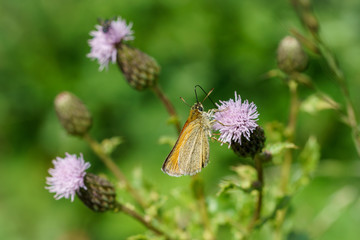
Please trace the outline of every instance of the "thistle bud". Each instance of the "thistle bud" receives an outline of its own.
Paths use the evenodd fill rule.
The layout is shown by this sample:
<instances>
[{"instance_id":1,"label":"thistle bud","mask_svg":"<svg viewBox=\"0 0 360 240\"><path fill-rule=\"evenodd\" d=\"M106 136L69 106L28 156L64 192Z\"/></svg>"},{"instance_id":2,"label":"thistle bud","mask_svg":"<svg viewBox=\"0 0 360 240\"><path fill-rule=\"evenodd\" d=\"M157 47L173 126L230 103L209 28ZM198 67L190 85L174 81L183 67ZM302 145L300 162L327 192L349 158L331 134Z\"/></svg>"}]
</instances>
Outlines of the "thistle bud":
<instances>
[{"instance_id":1,"label":"thistle bud","mask_svg":"<svg viewBox=\"0 0 360 240\"><path fill-rule=\"evenodd\" d=\"M146 54L135 48L131 47L126 44L122 43L118 45L117 58L117 63L131 87L135 88L137 90L143 90L153 86L157 83L158 75L160 71L160 67L156 61L156 60Z\"/></svg>"},{"instance_id":2,"label":"thistle bud","mask_svg":"<svg viewBox=\"0 0 360 240\"><path fill-rule=\"evenodd\" d=\"M299 72L303 71L306 67L308 62L308 58L306 54L303 50L300 43L296 38L290 36L286 36L280 43L277 52L277 62L279 69L287 73Z\"/></svg>"},{"instance_id":3,"label":"thistle bud","mask_svg":"<svg viewBox=\"0 0 360 240\"><path fill-rule=\"evenodd\" d=\"M303 14L303 21L305 25L311 32L315 34L319 32L319 24L317 19L313 13L311 12L306 12L304 13Z\"/></svg>"},{"instance_id":4,"label":"thistle bud","mask_svg":"<svg viewBox=\"0 0 360 240\"><path fill-rule=\"evenodd\" d=\"M88 132L92 125L92 118L90 113L86 107L81 100L71 93L69 92L63 92L58 94L54 101L55 109L59 120L62 125L69 134L81 136Z\"/></svg>"},{"instance_id":5,"label":"thistle bud","mask_svg":"<svg viewBox=\"0 0 360 240\"><path fill-rule=\"evenodd\" d=\"M232 141L230 146L235 153L241 157L254 157L255 155L256 154L261 152L264 146L265 141L266 139L264 134L264 130L259 126L257 126L250 136L250 138L248 141L243 135L241 140L241 144L237 142L233 141Z\"/></svg>"},{"instance_id":6,"label":"thistle bud","mask_svg":"<svg viewBox=\"0 0 360 240\"><path fill-rule=\"evenodd\" d=\"M81 188L77 193L77 195L82 202L88 207L92 210L96 212L104 212L109 210L113 210L116 206L116 195L114 187L111 183L104 178L98 176L90 173L87 173L85 176L84 181L86 188Z\"/></svg>"},{"instance_id":7,"label":"thistle bud","mask_svg":"<svg viewBox=\"0 0 360 240\"><path fill-rule=\"evenodd\" d=\"M319 30L319 24L317 18L315 17L311 1L309 0L295 0L294 3L297 9L300 14L300 17L303 23L313 34L317 34Z\"/></svg>"}]
</instances>

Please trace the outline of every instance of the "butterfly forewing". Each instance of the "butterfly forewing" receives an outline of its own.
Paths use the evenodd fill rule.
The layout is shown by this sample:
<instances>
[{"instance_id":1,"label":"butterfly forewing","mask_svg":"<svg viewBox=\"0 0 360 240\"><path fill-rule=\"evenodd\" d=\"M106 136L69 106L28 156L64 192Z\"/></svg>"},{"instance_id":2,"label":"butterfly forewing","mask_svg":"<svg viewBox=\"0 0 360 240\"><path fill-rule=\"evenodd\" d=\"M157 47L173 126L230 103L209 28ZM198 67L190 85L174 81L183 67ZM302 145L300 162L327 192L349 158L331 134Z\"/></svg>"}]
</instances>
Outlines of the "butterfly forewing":
<instances>
[{"instance_id":1,"label":"butterfly forewing","mask_svg":"<svg viewBox=\"0 0 360 240\"><path fill-rule=\"evenodd\" d=\"M179 158L182 161L179 161L179 167L181 174L186 175L193 175L201 171L201 169L205 166L205 162L207 163L209 155L209 147L208 136L204 135L206 133L200 124L196 124L195 128L191 132L187 142L186 141L181 149L180 148Z\"/></svg>"},{"instance_id":2,"label":"butterfly forewing","mask_svg":"<svg viewBox=\"0 0 360 240\"><path fill-rule=\"evenodd\" d=\"M171 176L193 175L201 171L202 168L206 166L209 160L209 142L208 138L211 134L211 127L209 118L207 114L195 108L195 109L191 111L188 119L184 126L176 143L172 150L163 164L162 171Z\"/></svg>"},{"instance_id":3,"label":"butterfly forewing","mask_svg":"<svg viewBox=\"0 0 360 240\"><path fill-rule=\"evenodd\" d=\"M183 175L180 172L178 163L179 155L180 150L183 143L185 143L189 136L189 130L187 127L189 123L189 119L184 125L179 137L176 142L173 148L167 157L162 167L162 171L166 173L171 176L179 176Z\"/></svg>"}]
</instances>

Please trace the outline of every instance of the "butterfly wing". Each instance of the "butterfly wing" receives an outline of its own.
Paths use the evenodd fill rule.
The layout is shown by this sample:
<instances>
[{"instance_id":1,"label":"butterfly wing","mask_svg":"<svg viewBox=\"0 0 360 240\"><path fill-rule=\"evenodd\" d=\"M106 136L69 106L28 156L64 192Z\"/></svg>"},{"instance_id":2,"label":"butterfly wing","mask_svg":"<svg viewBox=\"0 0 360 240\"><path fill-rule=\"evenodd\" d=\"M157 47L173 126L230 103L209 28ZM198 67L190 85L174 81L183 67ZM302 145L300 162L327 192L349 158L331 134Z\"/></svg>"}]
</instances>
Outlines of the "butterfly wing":
<instances>
[{"instance_id":1,"label":"butterfly wing","mask_svg":"<svg viewBox=\"0 0 360 240\"><path fill-rule=\"evenodd\" d=\"M204 121L206 122L205 126L202 118L201 118L191 121L187 121L184 126L177 141L172 150L166 159L162 167L162 171L166 173L171 176L193 175L201 171L201 169L207 165L209 160L209 144L208 135L209 137L208 121Z\"/></svg>"},{"instance_id":2,"label":"butterfly wing","mask_svg":"<svg viewBox=\"0 0 360 240\"><path fill-rule=\"evenodd\" d=\"M187 141L190 135L191 131L192 130L188 127L192 125L190 121L188 119L184 125L179 137L176 142L173 148L167 157L163 164L162 169L163 172L166 173L171 176L178 176L176 177L183 175L180 171L178 163L179 161L179 154L183 144Z\"/></svg>"},{"instance_id":3,"label":"butterfly wing","mask_svg":"<svg viewBox=\"0 0 360 240\"><path fill-rule=\"evenodd\" d=\"M195 122L192 130L189 134L188 140L184 143L180 150L179 155L179 162L178 160L179 169L182 175L193 175L201 171L201 169L207 165L209 158L209 145L208 134L205 128L201 124Z\"/></svg>"}]
</instances>

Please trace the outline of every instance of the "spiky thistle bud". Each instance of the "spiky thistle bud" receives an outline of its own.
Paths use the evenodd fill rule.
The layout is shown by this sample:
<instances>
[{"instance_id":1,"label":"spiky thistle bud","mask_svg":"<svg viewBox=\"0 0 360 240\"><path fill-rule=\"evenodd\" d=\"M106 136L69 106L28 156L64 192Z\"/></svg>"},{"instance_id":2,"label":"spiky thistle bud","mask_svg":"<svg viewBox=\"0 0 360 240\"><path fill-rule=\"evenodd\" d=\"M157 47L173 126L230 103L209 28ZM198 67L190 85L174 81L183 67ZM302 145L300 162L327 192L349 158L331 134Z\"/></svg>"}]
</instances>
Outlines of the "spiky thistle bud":
<instances>
[{"instance_id":1,"label":"spiky thistle bud","mask_svg":"<svg viewBox=\"0 0 360 240\"><path fill-rule=\"evenodd\" d=\"M306 67L308 62L308 58L305 52L304 52L300 43L297 39L291 36L285 36L287 37L283 38L278 47L277 52L277 62L279 69L289 74L295 72L302 72Z\"/></svg>"},{"instance_id":2,"label":"spiky thistle bud","mask_svg":"<svg viewBox=\"0 0 360 240\"><path fill-rule=\"evenodd\" d=\"M77 193L77 195L82 202L88 207L92 210L96 212L104 212L109 210L113 210L116 206L116 195L114 187L108 180L99 176L95 175L91 173L87 173L84 178L84 181L86 188L81 188Z\"/></svg>"},{"instance_id":3,"label":"spiky thistle bud","mask_svg":"<svg viewBox=\"0 0 360 240\"><path fill-rule=\"evenodd\" d=\"M92 118L90 113L86 107L80 99L73 94L69 92L62 92L56 96L54 103L56 112L59 120L62 125L69 134L73 135L82 136L88 132L92 125Z\"/></svg>"},{"instance_id":4,"label":"spiky thistle bud","mask_svg":"<svg viewBox=\"0 0 360 240\"><path fill-rule=\"evenodd\" d=\"M265 140L266 140L265 136L264 131L260 126L257 126L253 132L251 134L249 140L247 140L243 135L242 138L241 144L238 142L232 141L231 146L232 150L238 155L242 157L254 157L255 155L256 154L261 152L265 144Z\"/></svg>"},{"instance_id":5,"label":"spiky thistle bud","mask_svg":"<svg viewBox=\"0 0 360 240\"><path fill-rule=\"evenodd\" d=\"M153 86L157 83L158 75L160 71L160 67L156 61L156 60L144 53L138 49L123 43L118 45L117 59L118 65L123 73L129 85L137 90L142 90Z\"/></svg>"}]
</instances>

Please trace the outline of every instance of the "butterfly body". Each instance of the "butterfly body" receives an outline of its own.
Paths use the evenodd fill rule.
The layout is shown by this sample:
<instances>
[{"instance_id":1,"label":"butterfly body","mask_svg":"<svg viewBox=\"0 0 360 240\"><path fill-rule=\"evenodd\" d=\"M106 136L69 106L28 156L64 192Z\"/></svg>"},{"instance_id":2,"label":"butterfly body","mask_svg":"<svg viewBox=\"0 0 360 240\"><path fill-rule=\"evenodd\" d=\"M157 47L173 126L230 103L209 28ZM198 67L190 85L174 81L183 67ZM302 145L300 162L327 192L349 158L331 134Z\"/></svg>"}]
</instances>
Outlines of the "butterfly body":
<instances>
[{"instance_id":1,"label":"butterfly body","mask_svg":"<svg viewBox=\"0 0 360 240\"><path fill-rule=\"evenodd\" d=\"M162 167L162 171L171 176L193 175L201 171L209 162L209 137L211 137L211 114L203 111L203 107L201 103L197 102L192 107L188 118L180 134L178 139L173 148L167 157Z\"/></svg>"}]
</instances>

